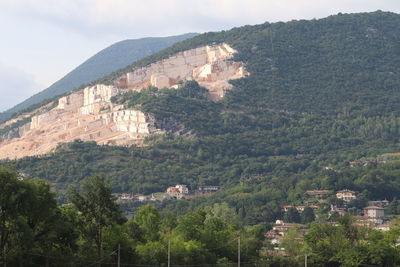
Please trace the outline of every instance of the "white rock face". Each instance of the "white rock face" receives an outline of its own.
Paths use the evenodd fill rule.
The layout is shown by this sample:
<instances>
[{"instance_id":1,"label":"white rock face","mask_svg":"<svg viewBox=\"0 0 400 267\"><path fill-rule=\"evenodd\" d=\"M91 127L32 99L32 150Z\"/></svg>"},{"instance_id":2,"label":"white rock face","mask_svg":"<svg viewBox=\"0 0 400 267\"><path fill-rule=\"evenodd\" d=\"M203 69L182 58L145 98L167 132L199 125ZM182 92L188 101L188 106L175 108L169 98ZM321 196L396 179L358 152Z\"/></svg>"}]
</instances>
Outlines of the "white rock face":
<instances>
[{"instance_id":1,"label":"white rock face","mask_svg":"<svg viewBox=\"0 0 400 267\"><path fill-rule=\"evenodd\" d=\"M160 88L168 88L176 86L180 81L191 80L195 80L210 91L211 99L218 100L224 96L226 90L230 90L232 87L227 81L243 77L247 74L242 63L238 62L228 61L236 51L227 44L224 43L219 45L206 46L181 52L169 58L156 62L145 67L136 69L120 77L116 82L116 87L126 90L138 90L151 85Z\"/></svg>"},{"instance_id":2,"label":"white rock face","mask_svg":"<svg viewBox=\"0 0 400 267\"><path fill-rule=\"evenodd\" d=\"M84 103L83 104L82 92L77 92L79 93L73 93L67 96L65 96L59 99L57 107L57 109L64 110L73 110L78 108L82 106Z\"/></svg>"},{"instance_id":3,"label":"white rock face","mask_svg":"<svg viewBox=\"0 0 400 267\"><path fill-rule=\"evenodd\" d=\"M114 86L109 86L101 84L94 85L59 99L56 107L39 115L32 117L31 122L19 128L20 138L9 139L0 143L0 158L18 158L47 153L54 149L58 144L79 139L86 141L94 141L100 144L127 145L133 144L140 145L146 136L162 133L162 131L149 126L155 124L141 111L124 109L121 105L114 105L111 101L111 97L128 90L140 90L151 85L160 88L176 88L179 82L187 80L195 80L208 89L212 100L217 100L224 96L225 91L232 88L228 81L242 77L247 74L242 63L229 61L235 52L229 45L225 44L206 46L182 52L163 60L142 68L135 69L116 80Z\"/></svg>"}]
</instances>

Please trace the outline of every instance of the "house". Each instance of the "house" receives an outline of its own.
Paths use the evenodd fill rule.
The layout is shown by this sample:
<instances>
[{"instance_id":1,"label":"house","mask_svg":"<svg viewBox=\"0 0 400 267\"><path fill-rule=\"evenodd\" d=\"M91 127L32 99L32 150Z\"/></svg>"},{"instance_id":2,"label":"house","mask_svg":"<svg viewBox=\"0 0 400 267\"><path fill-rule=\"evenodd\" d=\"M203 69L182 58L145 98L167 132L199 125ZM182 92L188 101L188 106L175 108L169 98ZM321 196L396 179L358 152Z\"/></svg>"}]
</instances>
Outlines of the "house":
<instances>
[{"instance_id":1,"label":"house","mask_svg":"<svg viewBox=\"0 0 400 267\"><path fill-rule=\"evenodd\" d=\"M380 200L376 201L368 201L368 206L372 206L383 207L381 208L385 207L389 205L389 201L387 200Z\"/></svg>"},{"instance_id":2,"label":"house","mask_svg":"<svg viewBox=\"0 0 400 267\"><path fill-rule=\"evenodd\" d=\"M171 194L175 194L180 193L178 189L178 188L171 186L173 187L168 187L166 191L166 193Z\"/></svg>"},{"instance_id":3,"label":"house","mask_svg":"<svg viewBox=\"0 0 400 267\"><path fill-rule=\"evenodd\" d=\"M338 191L336 194L336 198L341 199L346 202L349 202L356 199L356 192L352 191L353 190L343 189L345 190Z\"/></svg>"},{"instance_id":4,"label":"house","mask_svg":"<svg viewBox=\"0 0 400 267\"><path fill-rule=\"evenodd\" d=\"M376 223L369 218L365 216L353 216L354 221L353 224L355 226L359 227L363 227L372 228L375 224Z\"/></svg>"},{"instance_id":5,"label":"house","mask_svg":"<svg viewBox=\"0 0 400 267\"><path fill-rule=\"evenodd\" d=\"M178 188L174 187L168 187L166 191L166 194L170 196L172 198L178 199L182 198L182 194L180 193Z\"/></svg>"},{"instance_id":6,"label":"house","mask_svg":"<svg viewBox=\"0 0 400 267\"><path fill-rule=\"evenodd\" d=\"M313 209L314 210L319 209L319 206L314 205L308 206L295 206L289 205L285 205L281 207L283 211L284 210L286 212L291 208L297 208L295 209L299 212L303 212L306 207L309 207Z\"/></svg>"},{"instance_id":7,"label":"house","mask_svg":"<svg viewBox=\"0 0 400 267\"><path fill-rule=\"evenodd\" d=\"M293 228L295 228L297 232L301 233L302 235L306 234L308 230L303 228L306 226L302 224L292 223L285 223L281 220L277 220L276 223L271 230L266 233L265 236L269 241L272 245L280 245L282 242L283 237L284 237L286 232Z\"/></svg>"},{"instance_id":8,"label":"house","mask_svg":"<svg viewBox=\"0 0 400 267\"><path fill-rule=\"evenodd\" d=\"M331 204L331 208L328 214L330 215L328 216L331 216L336 213L340 216L344 216L346 213L345 209L343 208L337 208L336 206L332 205Z\"/></svg>"},{"instance_id":9,"label":"house","mask_svg":"<svg viewBox=\"0 0 400 267\"><path fill-rule=\"evenodd\" d=\"M166 193L169 197L177 199L181 199L185 196L183 195L187 195L189 191L186 185L177 185L173 187L168 187L166 191Z\"/></svg>"},{"instance_id":10,"label":"house","mask_svg":"<svg viewBox=\"0 0 400 267\"><path fill-rule=\"evenodd\" d=\"M305 208L305 206L295 206L295 208L296 208L298 212L303 212Z\"/></svg>"},{"instance_id":11,"label":"house","mask_svg":"<svg viewBox=\"0 0 400 267\"><path fill-rule=\"evenodd\" d=\"M273 226L272 231L273 231L278 234L282 236L285 236L285 232L289 231L292 228L300 228L305 226L306 225L295 223L284 223L280 225L277 225Z\"/></svg>"},{"instance_id":12,"label":"house","mask_svg":"<svg viewBox=\"0 0 400 267\"><path fill-rule=\"evenodd\" d=\"M134 196L131 194L124 193L122 194L118 197L118 200L123 201L132 201L134 200Z\"/></svg>"},{"instance_id":13,"label":"house","mask_svg":"<svg viewBox=\"0 0 400 267\"><path fill-rule=\"evenodd\" d=\"M349 162L349 166L351 167L360 166L364 165L365 167L364 163L365 164L364 162L360 160L355 160L357 161L353 161Z\"/></svg>"},{"instance_id":14,"label":"house","mask_svg":"<svg viewBox=\"0 0 400 267\"><path fill-rule=\"evenodd\" d=\"M177 188L180 194L188 194L189 192L189 191L186 185L176 185L175 187Z\"/></svg>"},{"instance_id":15,"label":"house","mask_svg":"<svg viewBox=\"0 0 400 267\"><path fill-rule=\"evenodd\" d=\"M266 239L268 239L271 244L274 245L278 245L282 242L283 236L280 235L274 231L268 231L265 235Z\"/></svg>"},{"instance_id":16,"label":"house","mask_svg":"<svg viewBox=\"0 0 400 267\"><path fill-rule=\"evenodd\" d=\"M391 225L389 224L381 224L374 227L375 230L385 231L389 231L391 229Z\"/></svg>"},{"instance_id":17,"label":"house","mask_svg":"<svg viewBox=\"0 0 400 267\"><path fill-rule=\"evenodd\" d=\"M209 186L199 186L198 190L199 194L204 194L216 192L219 190L219 186L213 186L207 185Z\"/></svg>"},{"instance_id":18,"label":"house","mask_svg":"<svg viewBox=\"0 0 400 267\"><path fill-rule=\"evenodd\" d=\"M285 205L281 207L283 211L287 212L289 209L295 207L290 205L289 205Z\"/></svg>"},{"instance_id":19,"label":"house","mask_svg":"<svg viewBox=\"0 0 400 267\"><path fill-rule=\"evenodd\" d=\"M144 195L137 195L134 197L138 199L137 200L141 202L149 200L148 199L148 197Z\"/></svg>"},{"instance_id":20,"label":"house","mask_svg":"<svg viewBox=\"0 0 400 267\"><path fill-rule=\"evenodd\" d=\"M370 221L378 224L382 224L385 216L384 212L384 208L375 206L371 206L364 208L364 217L368 219L368 221Z\"/></svg>"},{"instance_id":21,"label":"house","mask_svg":"<svg viewBox=\"0 0 400 267\"><path fill-rule=\"evenodd\" d=\"M364 216L371 218L383 218L384 216L384 208L375 206L371 206L364 208Z\"/></svg>"},{"instance_id":22,"label":"house","mask_svg":"<svg viewBox=\"0 0 400 267\"><path fill-rule=\"evenodd\" d=\"M388 223L384 224L377 225L373 228L376 230L384 231L388 231L392 228L399 225L399 223Z\"/></svg>"}]
</instances>

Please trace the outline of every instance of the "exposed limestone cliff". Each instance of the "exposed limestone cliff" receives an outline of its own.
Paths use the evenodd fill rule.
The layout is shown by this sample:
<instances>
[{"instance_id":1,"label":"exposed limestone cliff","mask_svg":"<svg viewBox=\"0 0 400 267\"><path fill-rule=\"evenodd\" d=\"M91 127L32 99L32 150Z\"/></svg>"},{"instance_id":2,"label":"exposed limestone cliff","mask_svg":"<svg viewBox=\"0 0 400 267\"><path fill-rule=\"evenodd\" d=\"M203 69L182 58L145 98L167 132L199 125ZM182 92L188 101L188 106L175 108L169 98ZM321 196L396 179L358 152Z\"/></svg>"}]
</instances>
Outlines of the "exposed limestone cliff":
<instances>
[{"instance_id":1,"label":"exposed limestone cliff","mask_svg":"<svg viewBox=\"0 0 400 267\"><path fill-rule=\"evenodd\" d=\"M133 144L140 145L146 136L163 132L154 127L154 122L151 118L140 111L126 109L122 106L111 103L111 97L125 91L132 90L140 90L151 85L161 88L168 87L176 87L179 82L187 80L195 80L201 85L209 89L211 100L217 100L224 96L225 92L233 87L227 81L243 77L246 73L242 63L230 61L235 51L227 44L206 46L182 52L171 57L142 68L136 69L124 75L115 81L114 85L110 86L98 84L73 93L58 100L58 105L52 109L33 116L30 122L18 128L18 134L10 135L19 137L8 139L0 143L0 158L16 158L47 153L54 149L58 144L79 139L86 141L94 141L100 144L128 145ZM11 123L5 122L0 128Z\"/></svg>"},{"instance_id":2,"label":"exposed limestone cliff","mask_svg":"<svg viewBox=\"0 0 400 267\"><path fill-rule=\"evenodd\" d=\"M119 78L115 83L116 87L122 89L140 90L143 88L151 85L160 88L176 86L178 82L186 80L196 80L199 84L208 89L212 100L217 100L222 98L227 90L233 88L227 81L240 78L247 74L242 63L230 61L236 51L224 43L219 45L201 47L185 51L166 59L152 64L143 68L136 69L132 72L126 74Z\"/></svg>"}]
</instances>

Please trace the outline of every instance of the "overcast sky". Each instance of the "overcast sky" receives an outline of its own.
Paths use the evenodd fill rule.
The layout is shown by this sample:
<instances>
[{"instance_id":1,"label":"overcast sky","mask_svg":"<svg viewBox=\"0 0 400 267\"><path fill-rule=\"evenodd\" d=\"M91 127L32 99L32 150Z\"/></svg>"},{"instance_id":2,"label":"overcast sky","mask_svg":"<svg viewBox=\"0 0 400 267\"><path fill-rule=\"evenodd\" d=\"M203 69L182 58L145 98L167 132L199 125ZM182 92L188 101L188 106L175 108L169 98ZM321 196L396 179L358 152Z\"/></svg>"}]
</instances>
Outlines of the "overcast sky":
<instances>
[{"instance_id":1,"label":"overcast sky","mask_svg":"<svg viewBox=\"0 0 400 267\"><path fill-rule=\"evenodd\" d=\"M380 10L400 13L400 0L204 0L0 0L0 111L10 108L33 94L46 88L100 50L118 41L143 37L168 36L191 32L217 31L247 24L305 19L320 18L341 12L348 13Z\"/></svg>"}]
</instances>

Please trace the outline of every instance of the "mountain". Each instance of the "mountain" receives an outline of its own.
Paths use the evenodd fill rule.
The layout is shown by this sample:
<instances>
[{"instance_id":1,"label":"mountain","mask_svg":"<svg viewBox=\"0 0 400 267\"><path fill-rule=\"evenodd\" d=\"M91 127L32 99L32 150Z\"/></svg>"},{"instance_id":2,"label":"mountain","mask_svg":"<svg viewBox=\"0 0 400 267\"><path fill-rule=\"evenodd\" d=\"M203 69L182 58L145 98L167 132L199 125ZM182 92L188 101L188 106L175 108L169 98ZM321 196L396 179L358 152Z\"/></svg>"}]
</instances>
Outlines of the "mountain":
<instances>
[{"instance_id":1,"label":"mountain","mask_svg":"<svg viewBox=\"0 0 400 267\"><path fill-rule=\"evenodd\" d=\"M154 38L154 37L129 40L120 41L102 50L84 62L72 71L62 78L46 89L34 95L10 109L0 114L0 121L6 120L13 114L25 109L46 99L50 99L56 96L65 94L82 85L102 77L145 57L155 53L175 43L197 35L196 33L189 33L176 36Z\"/></svg>"},{"instance_id":2,"label":"mountain","mask_svg":"<svg viewBox=\"0 0 400 267\"><path fill-rule=\"evenodd\" d=\"M0 148L1 153L0 158L17 158L47 153L56 148L58 144L72 141L78 139L86 141L94 141L100 144L129 145L134 144L140 145L145 137L163 132L152 118L137 109L125 107L119 103L113 103L113 98L125 93L142 90L149 86L162 88L179 87L190 81L195 81L206 88L204 94L211 100L216 101L221 99L228 90L233 89L228 80L241 78L247 74L242 63L229 61L236 51L225 43L217 45L204 46L182 52L142 68L134 70L123 75L116 80L114 85L95 84L54 100L47 105L21 116L21 121L16 118L17 122L0 130L5 133L4 139L8 139ZM10 131L9 127L13 127L14 131ZM193 90L198 90L195 85Z\"/></svg>"},{"instance_id":3,"label":"mountain","mask_svg":"<svg viewBox=\"0 0 400 267\"><path fill-rule=\"evenodd\" d=\"M192 191L201 185L218 185L222 190L211 197L174 202L161 202L159 207L181 213L206 204L225 202L234 207L247 224L270 222L282 217L281 206L302 203L306 190L315 189L340 190L345 188L361 192L366 199L392 199L400 194L398 152L400 148L400 89L399 67L400 57L400 14L377 11L372 13L340 14L317 20L305 20L264 24L240 27L227 31L202 34L181 42L102 78L79 93L95 96L88 103L102 103L87 112L96 122L89 130L118 121L102 115L119 112L113 108L120 107L125 113L118 114L140 130L142 122L158 133L137 137L141 146L98 145L97 133L91 132L92 142L75 141L59 145L52 153L15 160L4 160L4 164L13 164L23 173L51 181L54 187L61 191L71 184L77 184L96 173L104 174L112 185L115 192L152 193L159 192L174 184L187 184ZM220 59L187 70L181 58L186 55L197 56L196 48L206 52L207 58ZM155 68L170 61L192 74L172 80L167 69L153 72ZM73 98L80 99L78 95L72 95L38 111L37 116L44 116L56 106L60 109L74 103ZM219 101L212 97L214 82L225 84L225 80L217 77L230 78L231 87L221 87ZM367 168L359 167L350 168L349 161L371 162ZM237 77L224 76L235 66ZM0 144L0 149L14 141L7 140ZM41 134L40 127L28 134ZM56 124L52 130L66 129ZM40 121L33 119L29 127ZM119 90L126 93L110 95ZM215 52L226 49L229 53Z\"/></svg>"}]
</instances>

